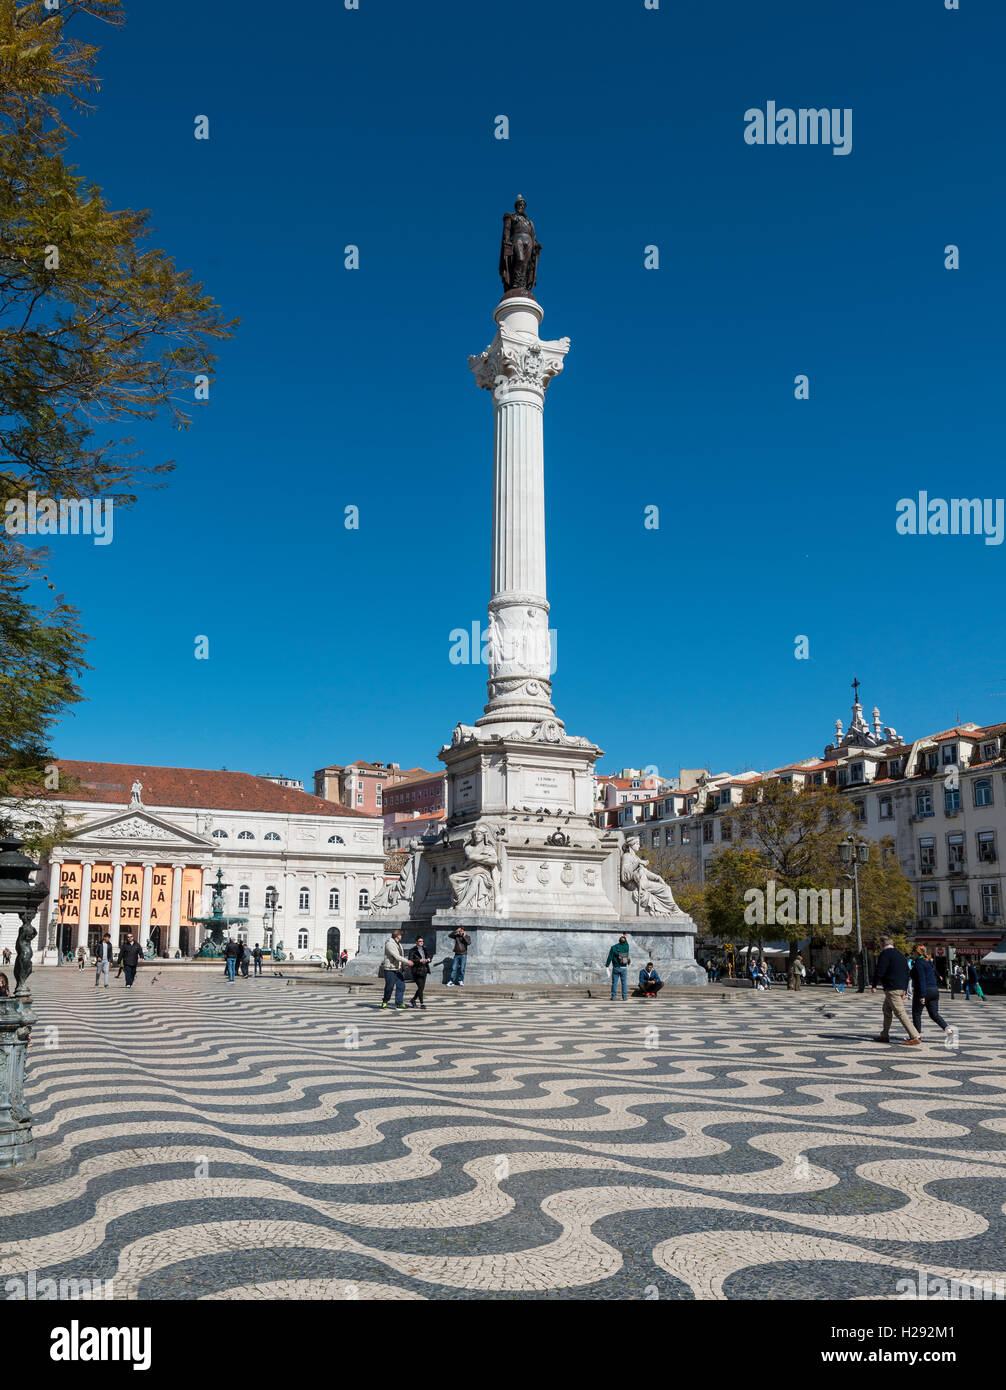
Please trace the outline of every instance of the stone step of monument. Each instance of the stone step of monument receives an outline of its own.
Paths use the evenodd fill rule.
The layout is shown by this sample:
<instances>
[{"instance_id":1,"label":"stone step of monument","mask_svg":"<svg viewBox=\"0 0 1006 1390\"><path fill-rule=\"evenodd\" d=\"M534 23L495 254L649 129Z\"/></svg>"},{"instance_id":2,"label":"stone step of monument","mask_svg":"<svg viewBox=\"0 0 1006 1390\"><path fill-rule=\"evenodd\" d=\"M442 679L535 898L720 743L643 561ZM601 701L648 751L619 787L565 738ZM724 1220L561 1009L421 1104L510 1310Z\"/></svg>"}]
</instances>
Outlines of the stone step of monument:
<instances>
[{"instance_id":1,"label":"stone step of monument","mask_svg":"<svg viewBox=\"0 0 1006 1390\"><path fill-rule=\"evenodd\" d=\"M426 985L425 996L438 1002L462 1002L473 999L556 1000L610 999L610 984L606 982L597 984L518 983L485 984L467 983L463 986L450 986L431 982ZM334 988L352 995L379 995L383 993L383 982L378 979L324 975L320 977L297 977L293 983L313 988ZM683 986L665 986L656 999L634 1001L649 1005L665 1000L686 997L718 1002L739 997L735 991L721 989L717 986ZM407 1001L415 989L407 982Z\"/></svg>"}]
</instances>

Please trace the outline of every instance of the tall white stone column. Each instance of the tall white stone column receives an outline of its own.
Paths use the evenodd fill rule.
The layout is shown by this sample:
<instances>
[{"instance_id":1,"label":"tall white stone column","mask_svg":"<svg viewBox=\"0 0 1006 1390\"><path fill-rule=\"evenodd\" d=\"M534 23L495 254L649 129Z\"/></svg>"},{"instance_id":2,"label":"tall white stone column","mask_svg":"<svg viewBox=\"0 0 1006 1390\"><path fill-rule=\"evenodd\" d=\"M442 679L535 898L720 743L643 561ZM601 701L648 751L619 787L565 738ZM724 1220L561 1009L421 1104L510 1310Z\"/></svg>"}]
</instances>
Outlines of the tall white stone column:
<instances>
[{"instance_id":1,"label":"tall white stone column","mask_svg":"<svg viewBox=\"0 0 1006 1390\"><path fill-rule=\"evenodd\" d=\"M80 912L78 922L76 948L82 947L87 948L90 912L92 865L88 861L82 864L82 872L80 902Z\"/></svg>"},{"instance_id":2,"label":"tall white stone column","mask_svg":"<svg viewBox=\"0 0 1006 1390\"><path fill-rule=\"evenodd\" d=\"M144 947L149 936L152 889L152 878L153 866L149 863L142 863L141 916L139 942Z\"/></svg>"},{"instance_id":3,"label":"tall white stone column","mask_svg":"<svg viewBox=\"0 0 1006 1390\"><path fill-rule=\"evenodd\" d=\"M493 393L495 416L488 703L477 725L527 733L544 720L556 720L551 698L551 654L546 587L543 416L545 391L550 380L561 372L570 339L547 341L537 335L544 311L534 298L508 294L495 309L496 337L483 353L468 360L479 386Z\"/></svg>"},{"instance_id":4,"label":"tall white stone column","mask_svg":"<svg viewBox=\"0 0 1006 1390\"><path fill-rule=\"evenodd\" d=\"M121 896L123 870L124 866L122 862L113 864L113 878L109 930L114 947L118 945L120 930Z\"/></svg>"},{"instance_id":5,"label":"tall white stone column","mask_svg":"<svg viewBox=\"0 0 1006 1390\"><path fill-rule=\"evenodd\" d=\"M172 889L168 949L169 956L173 959L175 952L179 949L180 937L181 909L182 879L183 871L182 866L174 866L172 872Z\"/></svg>"}]
</instances>

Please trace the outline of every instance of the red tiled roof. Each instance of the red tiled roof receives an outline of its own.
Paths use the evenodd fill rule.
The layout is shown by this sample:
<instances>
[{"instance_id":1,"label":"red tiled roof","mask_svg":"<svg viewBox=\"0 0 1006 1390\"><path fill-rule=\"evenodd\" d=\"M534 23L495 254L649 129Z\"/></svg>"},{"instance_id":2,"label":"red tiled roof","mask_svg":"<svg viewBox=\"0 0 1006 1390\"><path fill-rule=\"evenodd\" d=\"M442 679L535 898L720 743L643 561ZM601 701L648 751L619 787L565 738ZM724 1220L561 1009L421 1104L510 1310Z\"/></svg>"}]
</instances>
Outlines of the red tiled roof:
<instances>
[{"instance_id":1,"label":"red tiled roof","mask_svg":"<svg viewBox=\"0 0 1006 1390\"><path fill-rule=\"evenodd\" d=\"M378 775L391 775L398 777L420 772L420 768L403 769L391 767L388 763L375 763L365 760L351 760L344 764L338 764L330 763L317 770L316 775L326 772L341 772L351 767L361 771Z\"/></svg>"},{"instance_id":2,"label":"red tiled roof","mask_svg":"<svg viewBox=\"0 0 1006 1390\"><path fill-rule=\"evenodd\" d=\"M236 810L363 818L374 819L362 812L335 804L296 789L280 786L262 777L238 771L171 768L144 765L118 764L57 759L57 766L79 786L72 790L53 793L51 799L127 806L131 799L131 785L138 780L142 785L142 800L146 807L191 807L203 809Z\"/></svg>"},{"instance_id":3,"label":"red tiled roof","mask_svg":"<svg viewBox=\"0 0 1006 1390\"><path fill-rule=\"evenodd\" d=\"M417 769L414 775L411 769L407 775L403 775L388 787L389 794L393 791L407 790L409 786L433 780L442 780L445 775L443 772L428 772L422 769Z\"/></svg>"}]
</instances>

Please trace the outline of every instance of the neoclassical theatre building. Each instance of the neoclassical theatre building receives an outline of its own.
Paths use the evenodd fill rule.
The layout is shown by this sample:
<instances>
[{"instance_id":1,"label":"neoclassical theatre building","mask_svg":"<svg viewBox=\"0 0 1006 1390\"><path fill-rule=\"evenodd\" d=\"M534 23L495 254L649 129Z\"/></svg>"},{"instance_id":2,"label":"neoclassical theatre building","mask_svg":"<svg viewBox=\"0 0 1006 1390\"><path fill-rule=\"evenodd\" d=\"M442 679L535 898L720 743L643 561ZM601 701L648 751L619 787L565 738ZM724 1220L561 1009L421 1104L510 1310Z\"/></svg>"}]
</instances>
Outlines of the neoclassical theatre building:
<instances>
[{"instance_id":1,"label":"neoclassical theatre building","mask_svg":"<svg viewBox=\"0 0 1006 1390\"><path fill-rule=\"evenodd\" d=\"M61 790L51 798L63 807L72 831L47 864L49 894L39 913L39 945L62 941L65 949L95 945L107 930L115 944L128 929L143 945L152 940L159 956L193 955L207 932L193 920L210 914L218 868L223 872L225 914L249 919L234 934L265 947L280 943L298 959L323 954L328 946L354 954L358 945L357 917L383 882L382 820L248 773L58 760ZM0 919L0 944L13 947L17 924L14 918Z\"/></svg>"}]
</instances>

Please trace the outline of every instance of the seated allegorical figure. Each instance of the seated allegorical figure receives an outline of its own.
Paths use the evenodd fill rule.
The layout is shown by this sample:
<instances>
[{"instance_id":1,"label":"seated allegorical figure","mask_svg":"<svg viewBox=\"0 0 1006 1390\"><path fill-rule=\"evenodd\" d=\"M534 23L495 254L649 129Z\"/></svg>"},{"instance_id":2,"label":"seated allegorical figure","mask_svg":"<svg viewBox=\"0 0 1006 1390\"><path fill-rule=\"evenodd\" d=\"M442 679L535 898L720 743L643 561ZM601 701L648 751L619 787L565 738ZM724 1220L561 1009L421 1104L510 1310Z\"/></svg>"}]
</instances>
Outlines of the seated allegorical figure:
<instances>
[{"instance_id":1,"label":"seated allegorical figure","mask_svg":"<svg viewBox=\"0 0 1006 1390\"><path fill-rule=\"evenodd\" d=\"M450 875L454 907L467 907L475 911L491 910L495 905L497 885L499 877L499 854L490 840L489 831L483 826L475 826L464 848L466 867Z\"/></svg>"},{"instance_id":2,"label":"seated allegorical figure","mask_svg":"<svg viewBox=\"0 0 1006 1390\"><path fill-rule=\"evenodd\" d=\"M622 885L632 891L633 897L641 911L649 915L671 915L678 910L670 887L661 877L649 869L637 852L641 842L637 836L627 838L622 850L620 873Z\"/></svg>"}]
</instances>

